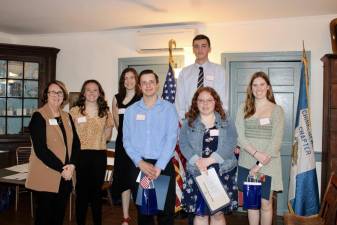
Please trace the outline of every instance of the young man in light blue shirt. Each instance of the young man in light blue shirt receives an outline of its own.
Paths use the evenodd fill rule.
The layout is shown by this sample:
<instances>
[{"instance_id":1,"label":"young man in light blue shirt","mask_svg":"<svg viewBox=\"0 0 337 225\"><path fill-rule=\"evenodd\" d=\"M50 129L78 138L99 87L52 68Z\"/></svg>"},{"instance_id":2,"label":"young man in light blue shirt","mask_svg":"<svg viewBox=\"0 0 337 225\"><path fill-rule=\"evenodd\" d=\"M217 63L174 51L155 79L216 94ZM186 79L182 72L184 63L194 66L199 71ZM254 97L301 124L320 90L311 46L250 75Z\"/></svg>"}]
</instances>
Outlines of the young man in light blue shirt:
<instances>
[{"instance_id":1,"label":"young man in light blue shirt","mask_svg":"<svg viewBox=\"0 0 337 225\"><path fill-rule=\"evenodd\" d=\"M135 184L132 191L135 201L138 188L138 183L135 182L140 170L145 175L152 180L157 179L160 174L166 175L170 176L170 180L164 210L157 213L158 225L174 225L175 191L175 174L173 164L171 160L173 156L178 134L178 116L174 105L167 101L159 98L157 94L159 87L159 80L157 75L151 70L144 70L139 74L140 85L143 95L142 99L127 108L124 115L123 136L123 141L125 149L127 153L135 165L135 171L132 172ZM154 224L154 216L141 215L138 207L138 225L150 225Z\"/></svg>"}]
</instances>

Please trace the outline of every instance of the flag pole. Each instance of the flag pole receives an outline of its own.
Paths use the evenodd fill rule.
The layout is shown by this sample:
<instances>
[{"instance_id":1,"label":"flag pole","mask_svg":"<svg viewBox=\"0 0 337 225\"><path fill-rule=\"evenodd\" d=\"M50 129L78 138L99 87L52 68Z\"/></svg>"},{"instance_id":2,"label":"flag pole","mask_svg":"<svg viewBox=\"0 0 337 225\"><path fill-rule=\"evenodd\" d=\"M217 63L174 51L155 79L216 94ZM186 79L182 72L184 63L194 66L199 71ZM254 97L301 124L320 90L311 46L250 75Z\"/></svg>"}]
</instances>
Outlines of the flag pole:
<instances>
[{"instance_id":1,"label":"flag pole","mask_svg":"<svg viewBox=\"0 0 337 225\"><path fill-rule=\"evenodd\" d=\"M302 59L304 66L305 81L306 87L306 95L308 102L307 101L308 107L308 114L310 119L309 120L309 124L311 130L311 109L310 104L311 106L309 99L310 101L309 94L309 78L308 65L308 61L306 52L304 42L304 40L302 40L303 49L302 56L303 59Z\"/></svg>"},{"instance_id":2,"label":"flag pole","mask_svg":"<svg viewBox=\"0 0 337 225\"><path fill-rule=\"evenodd\" d=\"M303 47L302 54L302 60L304 64L305 79L306 87L306 93L307 99L309 99L308 96L309 98L309 94L308 92L309 88L309 84L308 69L308 62L305 48L304 41L303 39L302 42ZM308 101L308 107L310 110L310 104Z\"/></svg>"}]
</instances>

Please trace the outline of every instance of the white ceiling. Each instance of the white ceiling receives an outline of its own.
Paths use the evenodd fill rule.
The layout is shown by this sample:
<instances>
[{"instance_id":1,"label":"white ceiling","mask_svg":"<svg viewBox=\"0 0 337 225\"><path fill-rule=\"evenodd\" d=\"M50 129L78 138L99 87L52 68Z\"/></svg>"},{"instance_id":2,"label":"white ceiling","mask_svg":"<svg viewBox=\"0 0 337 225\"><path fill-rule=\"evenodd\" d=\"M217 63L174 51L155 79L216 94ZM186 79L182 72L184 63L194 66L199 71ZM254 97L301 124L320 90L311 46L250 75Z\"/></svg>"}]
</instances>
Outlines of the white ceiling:
<instances>
[{"instance_id":1,"label":"white ceiling","mask_svg":"<svg viewBox=\"0 0 337 225\"><path fill-rule=\"evenodd\" d=\"M231 22L256 20L276 18L310 16L330 14L337 14L337 0L0 0L0 32L15 34L31 34L98 31L109 30L124 28L136 28L140 27L203 23Z\"/></svg>"}]
</instances>

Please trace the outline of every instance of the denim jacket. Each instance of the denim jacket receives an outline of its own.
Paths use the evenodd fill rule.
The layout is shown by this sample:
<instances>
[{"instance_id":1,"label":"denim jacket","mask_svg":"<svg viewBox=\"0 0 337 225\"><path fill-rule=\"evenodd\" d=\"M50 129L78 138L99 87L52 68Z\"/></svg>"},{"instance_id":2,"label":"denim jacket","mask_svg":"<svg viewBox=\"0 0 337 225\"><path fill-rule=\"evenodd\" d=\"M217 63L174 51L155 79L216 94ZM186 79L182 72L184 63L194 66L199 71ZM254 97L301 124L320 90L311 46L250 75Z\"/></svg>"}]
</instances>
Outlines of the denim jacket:
<instances>
[{"instance_id":1,"label":"denim jacket","mask_svg":"<svg viewBox=\"0 0 337 225\"><path fill-rule=\"evenodd\" d=\"M211 157L213 157L219 165L219 173L227 172L231 170L237 166L237 162L236 158L234 154L234 149L237 144L237 134L234 122L229 118L222 120L219 114L215 112L215 126L219 131L218 142L218 146L216 151L211 154ZM205 127L201 120L199 115L190 128L187 120L184 120L180 133L179 140L179 145L182 153L187 161L186 169L194 176L200 175L199 169L197 167L195 163L202 155L203 140Z\"/></svg>"}]
</instances>

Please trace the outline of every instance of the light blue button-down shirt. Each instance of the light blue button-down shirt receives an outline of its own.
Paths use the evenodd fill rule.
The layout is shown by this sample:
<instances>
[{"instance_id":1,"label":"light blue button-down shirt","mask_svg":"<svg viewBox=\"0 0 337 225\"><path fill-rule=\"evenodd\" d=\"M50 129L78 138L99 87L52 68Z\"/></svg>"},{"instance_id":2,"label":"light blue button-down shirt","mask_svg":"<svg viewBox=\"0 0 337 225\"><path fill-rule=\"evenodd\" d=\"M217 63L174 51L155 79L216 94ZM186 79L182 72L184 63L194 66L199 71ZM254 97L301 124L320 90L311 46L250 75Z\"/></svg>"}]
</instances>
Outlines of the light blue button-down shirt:
<instances>
[{"instance_id":1,"label":"light blue button-down shirt","mask_svg":"<svg viewBox=\"0 0 337 225\"><path fill-rule=\"evenodd\" d=\"M173 156L175 146L177 141L178 129L178 116L174 105L167 101L158 98L154 106L148 108L145 104L143 98L141 100L135 103L126 109L124 116L123 127L123 142L125 150L137 167L142 159L156 159L157 161L155 166L163 170L164 170L167 164Z\"/></svg>"}]
</instances>

